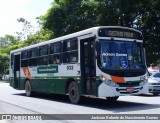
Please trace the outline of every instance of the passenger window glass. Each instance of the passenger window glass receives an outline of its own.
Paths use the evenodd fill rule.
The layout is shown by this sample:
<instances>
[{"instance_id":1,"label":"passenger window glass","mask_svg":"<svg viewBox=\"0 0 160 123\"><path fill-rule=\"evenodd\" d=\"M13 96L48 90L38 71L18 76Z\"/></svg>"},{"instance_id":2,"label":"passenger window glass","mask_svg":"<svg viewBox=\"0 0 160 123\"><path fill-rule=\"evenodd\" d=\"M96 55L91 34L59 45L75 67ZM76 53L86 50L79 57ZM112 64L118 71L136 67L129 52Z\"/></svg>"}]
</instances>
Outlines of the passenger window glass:
<instances>
[{"instance_id":1,"label":"passenger window glass","mask_svg":"<svg viewBox=\"0 0 160 123\"><path fill-rule=\"evenodd\" d=\"M77 48L78 44L77 40L73 39L69 40L63 42L64 46L63 44L63 50L66 51L77 50L78 46Z\"/></svg>"},{"instance_id":2,"label":"passenger window glass","mask_svg":"<svg viewBox=\"0 0 160 123\"><path fill-rule=\"evenodd\" d=\"M64 50L63 55L63 63L77 63L78 61L78 41L74 39L69 39L71 40L64 41L63 44L63 52Z\"/></svg>"},{"instance_id":3,"label":"passenger window glass","mask_svg":"<svg viewBox=\"0 0 160 123\"><path fill-rule=\"evenodd\" d=\"M38 60L38 65L48 65L48 56L43 56L45 57L39 57Z\"/></svg>"},{"instance_id":4,"label":"passenger window glass","mask_svg":"<svg viewBox=\"0 0 160 123\"><path fill-rule=\"evenodd\" d=\"M59 53L61 52L61 42L57 43L51 44L50 49L50 54Z\"/></svg>"},{"instance_id":5,"label":"passenger window glass","mask_svg":"<svg viewBox=\"0 0 160 123\"><path fill-rule=\"evenodd\" d=\"M43 46L39 48L39 56L48 55L48 46Z\"/></svg>"},{"instance_id":6,"label":"passenger window glass","mask_svg":"<svg viewBox=\"0 0 160 123\"><path fill-rule=\"evenodd\" d=\"M52 64L60 64L61 62L61 54L58 54L54 55L50 55L50 58L49 63Z\"/></svg>"},{"instance_id":7,"label":"passenger window glass","mask_svg":"<svg viewBox=\"0 0 160 123\"><path fill-rule=\"evenodd\" d=\"M27 59L27 51L23 51L21 55L21 59Z\"/></svg>"},{"instance_id":8,"label":"passenger window glass","mask_svg":"<svg viewBox=\"0 0 160 123\"><path fill-rule=\"evenodd\" d=\"M38 55L38 51L37 53L38 48L33 48L35 49L31 49L30 52L30 56L31 58L39 56Z\"/></svg>"}]
</instances>

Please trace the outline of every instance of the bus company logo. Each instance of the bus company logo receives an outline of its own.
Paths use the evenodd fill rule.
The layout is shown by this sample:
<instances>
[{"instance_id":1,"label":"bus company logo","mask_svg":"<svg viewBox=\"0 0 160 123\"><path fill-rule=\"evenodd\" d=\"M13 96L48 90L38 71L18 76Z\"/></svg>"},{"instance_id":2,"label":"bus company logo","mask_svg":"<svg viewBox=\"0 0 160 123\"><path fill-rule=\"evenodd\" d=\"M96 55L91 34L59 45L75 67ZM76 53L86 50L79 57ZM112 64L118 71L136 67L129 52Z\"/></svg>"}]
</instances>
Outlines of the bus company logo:
<instances>
[{"instance_id":1,"label":"bus company logo","mask_svg":"<svg viewBox=\"0 0 160 123\"><path fill-rule=\"evenodd\" d=\"M40 74L53 73L58 73L58 66L49 66L45 67L38 67L37 69L37 73Z\"/></svg>"}]
</instances>

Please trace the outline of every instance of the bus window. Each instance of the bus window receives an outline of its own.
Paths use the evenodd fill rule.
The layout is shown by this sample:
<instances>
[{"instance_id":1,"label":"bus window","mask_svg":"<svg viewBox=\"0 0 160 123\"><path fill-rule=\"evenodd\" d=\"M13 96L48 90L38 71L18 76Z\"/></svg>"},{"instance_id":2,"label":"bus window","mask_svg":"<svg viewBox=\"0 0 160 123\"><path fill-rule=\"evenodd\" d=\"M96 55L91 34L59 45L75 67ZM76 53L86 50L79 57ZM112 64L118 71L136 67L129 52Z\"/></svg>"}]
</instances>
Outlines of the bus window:
<instances>
[{"instance_id":1,"label":"bus window","mask_svg":"<svg viewBox=\"0 0 160 123\"><path fill-rule=\"evenodd\" d=\"M64 50L63 57L63 62L66 63L77 63L78 61L78 41L74 39L75 40L68 40L63 42L63 52Z\"/></svg>"},{"instance_id":2,"label":"bus window","mask_svg":"<svg viewBox=\"0 0 160 123\"><path fill-rule=\"evenodd\" d=\"M52 64L60 64L61 62L61 54L58 54L54 55L50 55L49 59L49 63Z\"/></svg>"},{"instance_id":3,"label":"bus window","mask_svg":"<svg viewBox=\"0 0 160 123\"><path fill-rule=\"evenodd\" d=\"M44 46L39 47L39 52L38 65L48 65L48 60L49 62L48 57L48 45Z\"/></svg>"},{"instance_id":4,"label":"bus window","mask_svg":"<svg viewBox=\"0 0 160 123\"><path fill-rule=\"evenodd\" d=\"M27 51L23 51L21 54L21 67L28 67L28 51L26 50Z\"/></svg>"},{"instance_id":5,"label":"bus window","mask_svg":"<svg viewBox=\"0 0 160 123\"><path fill-rule=\"evenodd\" d=\"M50 46L50 53L49 60L49 64L60 64L61 62L61 55L62 43L60 42L52 44Z\"/></svg>"},{"instance_id":6,"label":"bus window","mask_svg":"<svg viewBox=\"0 0 160 123\"><path fill-rule=\"evenodd\" d=\"M61 47L61 42L57 43L55 43L50 45L50 54L59 53L61 53L61 49L62 45Z\"/></svg>"},{"instance_id":7,"label":"bus window","mask_svg":"<svg viewBox=\"0 0 160 123\"><path fill-rule=\"evenodd\" d=\"M37 62L38 58L37 60L38 52L38 48L34 48L30 50L30 57L29 62L29 66L37 66Z\"/></svg>"}]
</instances>

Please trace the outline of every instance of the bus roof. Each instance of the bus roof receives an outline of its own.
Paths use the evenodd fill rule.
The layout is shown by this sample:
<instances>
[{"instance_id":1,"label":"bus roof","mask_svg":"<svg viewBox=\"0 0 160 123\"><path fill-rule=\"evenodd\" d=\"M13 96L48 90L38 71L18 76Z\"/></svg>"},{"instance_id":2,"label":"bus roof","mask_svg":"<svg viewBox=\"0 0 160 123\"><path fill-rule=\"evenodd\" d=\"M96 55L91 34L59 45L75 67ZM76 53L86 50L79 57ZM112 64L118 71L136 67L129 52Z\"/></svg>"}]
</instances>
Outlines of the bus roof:
<instances>
[{"instance_id":1,"label":"bus roof","mask_svg":"<svg viewBox=\"0 0 160 123\"><path fill-rule=\"evenodd\" d=\"M70 34L63 36L53 39L43 42L29 46L18 49L11 51L11 53L13 53L23 51L28 49L35 48L40 46L45 45L59 41L61 41L73 38L78 37L89 34L95 35L98 34L94 32L96 31L100 28L118 28L131 30L141 33L141 32L135 29L127 27L117 26L97 26L99 27L94 27L83 30L75 33Z\"/></svg>"}]
</instances>

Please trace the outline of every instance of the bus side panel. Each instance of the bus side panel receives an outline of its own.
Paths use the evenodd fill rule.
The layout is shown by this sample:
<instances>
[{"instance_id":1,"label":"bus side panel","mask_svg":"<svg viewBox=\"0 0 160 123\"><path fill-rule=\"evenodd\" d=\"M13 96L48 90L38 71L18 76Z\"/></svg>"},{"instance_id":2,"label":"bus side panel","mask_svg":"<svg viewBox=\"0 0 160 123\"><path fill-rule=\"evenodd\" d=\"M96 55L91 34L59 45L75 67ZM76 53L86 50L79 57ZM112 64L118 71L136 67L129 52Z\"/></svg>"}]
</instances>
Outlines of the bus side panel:
<instances>
[{"instance_id":1,"label":"bus side panel","mask_svg":"<svg viewBox=\"0 0 160 123\"><path fill-rule=\"evenodd\" d=\"M23 77L20 78L20 83L19 90L24 90L25 88L25 80L27 80Z\"/></svg>"},{"instance_id":2,"label":"bus side panel","mask_svg":"<svg viewBox=\"0 0 160 123\"><path fill-rule=\"evenodd\" d=\"M51 79L46 78L48 79L43 78L39 79L36 78L35 81L31 81L32 89L34 91L48 93L63 94L65 94L65 90L66 80L64 79L57 79L49 78Z\"/></svg>"}]
</instances>

